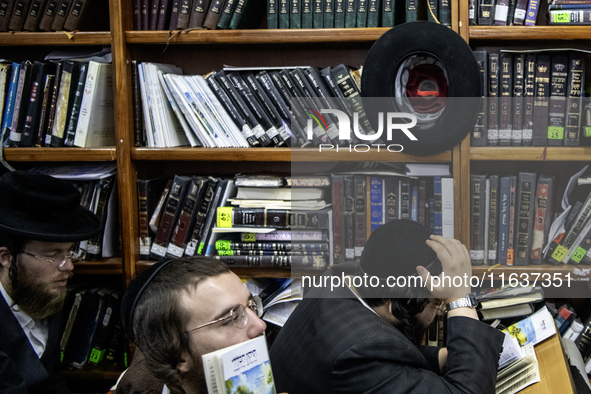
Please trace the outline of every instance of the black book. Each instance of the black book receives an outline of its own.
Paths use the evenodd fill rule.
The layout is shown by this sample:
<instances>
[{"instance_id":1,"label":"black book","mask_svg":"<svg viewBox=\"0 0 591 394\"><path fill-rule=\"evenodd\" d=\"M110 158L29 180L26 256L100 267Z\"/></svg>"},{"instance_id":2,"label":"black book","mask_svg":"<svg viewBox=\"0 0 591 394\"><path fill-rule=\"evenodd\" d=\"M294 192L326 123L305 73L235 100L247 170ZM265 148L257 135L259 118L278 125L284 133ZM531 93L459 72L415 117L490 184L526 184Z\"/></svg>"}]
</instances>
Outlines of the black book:
<instances>
[{"instance_id":1,"label":"black book","mask_svg":"<svg viewBox=\"0 0 591 394\"><path fill-rule=\"evenodd\" d=\"M73 146L79 114L80 114L80 106L82 101L88 68L88 63L80 63L78 74L78 78L75 82L75 88L72 93L74 93L70 100L72 100L71 110L69 112L69 116L66 125L63 146Z\"/></svg>"},{"instance_id":2,"label":"black book","mask_svg":"<svg viewBox=\"0 0 591 394\"><path fill-rule=\"evenodd\" d=\"M61 61L56 64L56 69L53 89L51 97L49 104L49 109L47 123L45 130L41 130L39 134L44 136L44 139L39 142L41 146L49 146L51 141L51 137L55 118L57 103L59 95L59 88L61 84L61 79L64 63L65 62Z\"/></svg>"},{"instance_id":3,"label":"black book","mask_svg":"<svg viewBox=\"0 0 591 394\"><path fill-rule=\"evenodd\" d=\"M260 146L261 145L251 129L247 121L240 110L239 111L234 102L220 83L215 77L213 73L205 77L206 80L209 86L223 106L230 117L236 125L242 132L248 143L252 147Z\"/></svg>"},{"instance_id":4,"label":"black book","mask_svg":"<svg viewBox=\"0 0 591 394\"><path fill-rule=\"evenodd\" d=\"M567 88L569 65L567 54L556 53L552 56L550 76L550 88L548 106L548 118L547 141L547 146L562 146L565 136L565 121Z\"/></svg>"},{"instance_id":5,"label":"black book","mask_svg":"<svg viewBox=\"0 0 591 394\"><path fill-rule=\"evenodd\" d=\"M32 32L37 31L38 27L43 11L45 7L46 0L32 0L32 2L26 16L25 21L23 26L23 30Z\"/></svg>"},{"instance_id":6,"label":"black book","mask_svg":"<svg viewBox=\"0 0 591 394\"><path fill-rule=\"evenodd\" d=\"M96 202L93 212L101 221L103 229L100 233L86 241L86 260L97 259L102 257L105 224L107 220L109 211L109 201L116 190L115 185L117 181L116 176L111 176L98 181L95 186L96 190L92 197Z\"/></svg>"},{"instance_id":7,"label":"black book","mask_svg":"<svg viewBox=\"0 0 591 394\"><path fill-rule=\"evenodd\" d=\"M523 135L524 101L523 103L525 76L525 54L515 54L513 61L513 99L513 115L512 130L511 145L516 146L522 145Z\"/></svg>"},{"instance_id":8,"label":"black book","mask_svg":"<svg viewBox=\"0 0 591 394\"><path fill-rule=\"evenodd\" d=\"M179 8L178 21L177 19L176 29L182 30L183 29L188 29L189 23L192 7L192 0L180 0Z\"/></svg>"},{"instance_id":9,"label":"black book","mask_svg":"<svg viewBox=\"0 0 591 394\"><path fill-rule=\"evenodd\" d=\"M488 26L492 25L494 20L494 16L495 0L477 0L478 7L478 11L477 24L480 26Z\"/></svg>"},{"instance_id":10,"label":"black book","mask_svg":"<svg viewBox=\"0 0 591 394\"><path fill-rule=\"evenodd\" d=\"M535 68L534 87L533 121L532 140L533 146L545 146L547 142L548 124L548 113L550 82L551 56L547 54L541 53L536 56Z\"/></svg>"},{"instance_id":11,"label":"black book","mask_svg":"<svg viewBox=\"0 0 591 394\"><path fill-rule=\"evenodd\" d=\"M0 0L0 31L8 31L8 26L10 18L12 14L12 10L14 6L15 0Z\"/></svg>"},{"instance_id":12,"label":"black book","mask_svg":"<svg viewBox=\"0 0 591 394\"><path fill-rule=\"evenodd\" d=\"M529 265L531 256L531 248L533 233L534 207L534 202L536 190L536 173L519 172L517 183L518 190L516 204L516 219L515 256L514 265L521 266Z\"/></svg>"},{"instance_id":13,"label":"black book","mask_svg":"<svg viewBox=\"0 0 591 394\"><path fill-rule=\"evenodd\" d=\"M41 104L43 100L45 89L44 85L49 65L43 62L35 61L33 65L32 71L30 95L25 112L25 119L22 131L20 146L25 147L29 147L33 146L38 128L39 122L39 116L41 109Z\"/></svg>"},{"instance_id":14,"label":"black book","mask_svg":"<svg viewBox=\"0 0 591 394\"><path fill-rule=\"evenodd\" d=\"M470 210L471 214L470 218L471 222L470 241L470 256L472 265L483 265L485 262L485 210L485 193L486 189L485 186L486 176L474 174L470 176Z\"/></svg>"},{"instance_id":15,"label":"black book","mask_svg":"<svg viewBox=\"0 0 591 394\"><path fill-rule=\"evenodd\" d=\"M139 81L138 64L137 60L132 60L131 63L132 96L133 104L133 114L134 136L134 146L139 147L146 146L147 142L145 134L145 125L143 121L143 106L141 102L140 82Z\"/></svg>"},{"instance_id":16,"label":"black book","mask_svg":"<svg viewBox=\"0 0 591 394\"><path fill-rule=\"evenodd\" d=\"M486 93L488 84L487 85L488 77L487 79L488 67L488 54L484 49L479 51L473 51L477 63L480 71L482 88L482 99L478 116L473 130L471 134L471 146L486 146L487 142L486 143L487 127L488 127L487 116L488 112L487 107Z\"/></svg>"},{"instance_id":17,"label":"black book","mask_svg":"<svg viewBox=\"0 0 591 394\"><path fill-rule=\"evenodd\" d=\"M283 146L290 145L291 138L289 134L285 131L284 122L275 105L257 79L254 73L250 71L242 72L243 79L260 103L269 119L278 132L278 136L276 146Z\"/></svg>"},{"instance_id":18,"label":"black book","mask_svg":"<svg viewBox=\"0 0 591 394\"><path fill-rule=\"evenodd\" d=\"M238 91L224 71L218 71L214 76L232 100L236 107L242 114L244 118L248 123L248 125L261 145L265 147L272 145L272 141L270 140L263 127L259 123L255 116L245 102L242 95Z\"/></svg>"},{"instance_id":19,"label":"black book","mask_svg":"<svg viewBox=\"0 0 591 394\"><path fill-rule=\"evenodd\" d=\"M145 260L149 260L150 251L155 232L152 231L149 225L149 221L153 214L159 199L168 181L165 177L159 177L161 178L143 179L137 179L138 201L138 224L139 240L140 250L139 248L140 259Z\"/></svg>"},{"instance_id":20,"label":"black book","mask_svg":"<svg viewBox=\"0 0 591 394\"><path fill-rule=\"evenodd\" d=\"M579 132L581 129L582 93L583 83L585 72L585 55L579 52L572 52L569 57L569 74L567 88L566 110L565 129L564 146L579 146Z\"/></svg>"},{"instance_id":21,"label":"black book","mask_svg":"<svg viewBox=\"0 0 591 394\"><path fill-rule=\"evenodd\" d=\"M523 124L522 145L527 146L531 146L533 142L533 113L535 89L535 66L536 54L527 54L525 60L525 65L524 69L525 73L524 81L523 114Z\"/></svg>"},{"instance_id":22,"label":"black book","mask_svg":"<svg viewBox=\"0 0 591 394\"><path fill-rule=\"evenodd\" d=\"M65 61L62 68L62 72L58 94L55 113L55 117L51 134L51 140L50 145L54 147L59 147L63 146L68 117L72 108L74 92L77 87L78 78L79 62Z\"/></svg>"},{"instance_id":23,"label":"black book","mask_svg":"<svg viewBox=\"0 0 591 394\"><path fill-rule=\"evenodd\" d=\"M22 134L22 128L25 123L27 102L30 98L32 63L27 61L21 63L19 71L19 76L13 112L12 123L10 128L9 141L9 146L19 146Z\"/></svg>"},{"instance_id":24,"label":"black book","mask_svg":"<svg viewBox=\"0 0 591 394\"><path fill-rule=\"evenodd\" d=\"M488 207L489 211L488 222L488 234L486 235L488 243L486 261L488 265L495 265L497 262L498 236L498 218L499 196L499 175L490 175L489 178L488 201L489 201Z\"/></svg>"},{"instance_id":25,"label":"black book","mask_svg":"<svg viewBox=\"0 0 591 394\"><path fill-rule=\"evenodd\" d=\"M194 0L190 16L188 28L192 28L203 27L204 20L210 4L210 0Z\"/></svg>"},{"instance_id":26,"label":"black book","mask_svg":"<svg viewBox=\"0 0 591 394\"><path fill-rule=\"evenodd\" d=\"M38 29L42 31L49 32L51 31L51 27L54 19L56 15L59 4L59 0L48 0L47 4L44 10L39 23Z\"/></svg>"},{"instance_id":27,"label":"black book","mask_svg":"<svg viewBox=\"0 0 591 394\"><path fill-rule=\"evenodd\" d=\"M283 141L277 130L271 121L253 92L245 82L242 77L238 72L231 72L226 74L236 90L240 95L258 123L262 126L273 145L277 146L283 143Z\"/></svg>"},{"instance_id":28,"label":"black book","mask_svg":"<svg viewBox=\"0 0 591 394\"><path fill-rule=\"evenodd\" d=\"M205 255L212 236L212 230L216 222L217 210L221 203L227 187L230 182L228 179L219 179L216 185L214 194L212 198L210 207L204 221L196 254Z\"/></svg>"},{"instance_id":29,"label":"black book","mask_svg":"<svg viewBox=\"0 0 591 394\"><path fill-rule=\"evenodd\" d=\"M499 78L500 74L499 70L500 64L500 58L499 54L493 54L489 54L488 61L488 122L487 145L498 145L499 119L498 105L499 101Z\"/></svg>"},{"instance_id":30,"label":"black book","mask_svg":"<svg viewBox=\"0 0 591 394\"><path fill-rule=\"evenodd\" d=\"M93 340L91 350L88 359L88 363L92 365L97 365L101 363L105 357L110 340L115 330L115 326L120 318L119 315L121 293L116 291L106 294L103 300L105 307L105 311L102 319L99 320Z\"/></svg>"},{"instance_id":31,"label":"black book","mask_svg":"<svg viewBox=\"0 0 591 394\"><path fill-rule=\"evenodd\" d=\"M47 74L45 79L42 97L41 102L41 107L39 115L39 121L36 133L35 134L34 146L39 147L44 146L45 134L47 129L47 125L49 121L49 115L55 84L56 74Z\"/></svg>"},{"instance_id":32,"label":"black book","mask_svg":"<svg viewBox=\"0 0 591 394\"><path fill-rule=\"evenodd\" d=\"M499 101L499 128L498 132L499 134L498 145L505 146L510 146L512 137L512 121L513 107L512 103L513 87L513 55L510 53L501 53L500 58L500 68L499 72L500 76Z\"/></svg>"},{"instance_id":33,"label":"black book","mask_svg":"<svg viewBox=\"0 0 591 394\"><path fill-rule=\"evenodd\" d=\"M184 254L188 256L192 256L196 254L202 237L204 236L204 226L209 212L212 207L212 201L213 201L219 179L211 177L209 177L206 184L203 186L205 193L198 206L194 225L192 231L192 233L186 246Z\"/></svg>"},{"instance_id":34,"label":"black book","mask_svg":"<svg viewBox=\"0 0 591 394\"><path fill-rule=\"evenodd\" d=\"M203 27L212 30L216 29L222 10L225 4L225 0L212 0L206 14L205 19L203 23Z\"/></svg>"},{"instance_id":35,"label":"black book","mask_svg":"<svg viewBox=\"0 0 591 394\"><path fill-rule=\"evenodd\" d=\"M439 0L438 7L439 5L439 21L442 25L447 26L451 26L451 20L452 16L451 7L451 1L449 0Z\"/></svg>"},{"instance_id":36,"label":"black book","mask_svg":"<svg viewBox=\"0 0 591 394\"><path fill-rule=\"evenodd\" d=\"M11 31L23 31L24 22L30 6L31 0L15 0L14 8L13 9L12 14L9 21L8 28Z\"/></svg>"}]
</instances>

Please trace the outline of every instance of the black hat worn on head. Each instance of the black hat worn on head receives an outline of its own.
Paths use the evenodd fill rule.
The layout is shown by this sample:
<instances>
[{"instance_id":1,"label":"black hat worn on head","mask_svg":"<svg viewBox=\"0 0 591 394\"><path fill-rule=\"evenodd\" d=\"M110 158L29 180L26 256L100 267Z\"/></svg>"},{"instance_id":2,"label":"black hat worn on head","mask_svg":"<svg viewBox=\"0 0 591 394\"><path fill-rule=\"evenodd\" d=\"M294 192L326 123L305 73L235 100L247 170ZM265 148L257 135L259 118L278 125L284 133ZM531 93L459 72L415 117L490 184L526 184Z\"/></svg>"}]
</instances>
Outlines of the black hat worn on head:
<instances>
[{"instance_id":1,"label":"black hat worn on head","mask_svg":"<svg viewBox=\"0 0 591 394\"><path fill-rule=\"evenodd\" d=\"M121 318L123 327L131 341L135 343L135 339L131 330L131 325L133 317L138 301L146 288L157 274L169 263L176 260L174 259L167 259L156 263L131 280L124 293L121 303Z\"/></svg>"},{"instance_id":2,"label":"black hat worn on head","mask_svg":"<svg viewBox=\"0 0 591 394\"><path fill-rule=\"evenodd\" d=\"M376 276L384 279L390 276L417 276L416 266L420 265L428 269L432 276L437 276L442 272L441 263L432 249L425 242L432 234L431 230L415 221L404 219L390 221L374 230L366 243L361 256L360 267L364 272L371 276Z\"/></svg>"},{"instance_id":3,"label":"black hat worn on head","mask_svg":"<svg viewBox=\"0 0 591 394\"><path fill-rule=\"evenodd\" d=\"M101 229L101 222L96 215L80 205L81 196L77 189L69 183L44 174L26 171L12 171L4 174L0 179L0 231L34 240L53 242L69 242L85 240L91 238L99 233Z\"/></svg>"}]
</instances>

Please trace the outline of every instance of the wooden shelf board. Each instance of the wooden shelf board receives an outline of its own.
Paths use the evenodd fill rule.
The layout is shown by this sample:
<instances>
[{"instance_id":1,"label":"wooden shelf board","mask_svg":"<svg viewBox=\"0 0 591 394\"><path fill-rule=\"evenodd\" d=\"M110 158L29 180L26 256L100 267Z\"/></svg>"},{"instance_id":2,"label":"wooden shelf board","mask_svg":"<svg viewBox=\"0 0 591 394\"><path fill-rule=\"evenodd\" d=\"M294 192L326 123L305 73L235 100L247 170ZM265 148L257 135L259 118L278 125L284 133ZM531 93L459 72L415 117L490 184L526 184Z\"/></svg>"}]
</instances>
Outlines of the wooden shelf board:
<instances>
[{"instance_id":1,"label":"wooden shelf board","mask_svg":"<svg viewBox=\"0 0 591 394\"><path fill-rule=\"evenodd\" d=\"M168 161L172 160L187 161L267 161L284 162L297 161L306 162L367 161L408 162L451 162L452 158L451 151L447 151L436 155L424 157L413 156L400 153L394 153L383 150L370 152L327 151L319 152L317 148L307 149L269 148L149 148L131 148L132 160L157 161Z\"/></svg>"},{"instance_id":2,"label":"wooden shelf board","mask_svg":"<svg viewBox=\"0 0 591 394\"><path fill-rule=\"evenodd\" d=\"M472 266L472 272L473 276L489 278L489 273L492 272L495 279L499 279L503 273L505 281L506 283L509 279L510 275L519 275L524 274L528 275L540 273L548 273L552 276L556 272L564 280L566 281L566 274L571 273L571 281L589 281L590 275L590 266L578 266L566 264L557 265L545 264L542 265L514 266L499 265L495 266ZM543 279L539 278L540 282Z\"/></svg>"},{"instance_id":3,"label":"wooden shelf board","mask_svg":"<svg viewBox=\"0 0 591 394\"><path fill-rule=\"evenodd\" d=\"M312 269L292 270L291 268L277 267L230 267L235 274L243 278L283 278L300 277L303 275L315 275L323 272L322 270L316 269ZM156 262L151 261L138 261L136 264L136 270L138 274L145 270Z\"/></svg>"},{"instance_id":4,"label":"wooden shelf board","mask_svg":"<svg viewBox=\"0 0 591 394\"><path fill-rule=\"evenodd\" d=\"M354 43L373 42L390 28L370 28L340 29L295 29L285 30L263 29L227 30L203 30L181 31L125 31L126 42L132 44L153 44L157 43L164 44L168 43L175 44L277 44L300 43L310 44L315 43Z\"/></svg>"},{"instance_id":5,"label":"wooden shelf board","mask_svg":"<svg viewBox=\"0 0 591 394\"><path fill-rule=\"evenodd\" d=\"M470 147L470 160L493 161L588 161L591 156L591 147L499 147L492 146L488 147Z\"/></svg>"},{"instance_id":6,"label":"wooden shelf board","mask_svg":"<svg viewBox=\"0 0 591 394\"><path fill-rule=\"evenodd\" d=\"M65 46L72 45L111 45L112 37L109 31L103 32L14 32L0 33L0 46L9 46L32 45L41 46L61 45Z\"/></svg>"},{"instance_id":7,"label":"wooden shelf board","mask_svg":"<svg viewBox=\"0 0 591 394\"><path fill-rule=\"evenodd\" d=\"M36 162L40 161L59 162L84 161L114 161L116 157L115 147L87 148L49 148L7 148L3 149L5 159L8 161L21 162L26 162L31 161Z\"/></svg>"},{"instance_id":8,"label":"wooden shelf board","mask_svg":"<svg viewBox=\"0 0 591 394\"><path fill-rule=\"evenodd\" d=\"M106 275L123 275L123 269L122 260L119 256L114 258L111 258L93 261L82 261L74 264L75 273L79 274Z\"/></svg>"},{"instance_id":9,"label":"wooden shelf board","mask_svg":"<svg viewBox=\"0 0 591 394\"><path fill-rule=\"evenodd\" d=\"M512 26L508 27L500 26L469 26L469 39L472 40L588 40L591 35L591 26Z\"/></svg>"}]
</instances>

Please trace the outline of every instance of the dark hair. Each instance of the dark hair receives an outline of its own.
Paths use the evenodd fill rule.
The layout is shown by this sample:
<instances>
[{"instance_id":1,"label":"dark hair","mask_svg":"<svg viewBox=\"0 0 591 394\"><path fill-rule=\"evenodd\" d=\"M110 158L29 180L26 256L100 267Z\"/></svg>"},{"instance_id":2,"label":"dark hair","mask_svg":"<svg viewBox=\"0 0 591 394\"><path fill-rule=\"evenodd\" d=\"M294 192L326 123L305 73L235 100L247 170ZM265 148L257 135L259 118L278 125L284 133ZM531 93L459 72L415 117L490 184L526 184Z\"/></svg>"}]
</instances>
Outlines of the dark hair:
<instances>
[{"instance_id":1,"label":"dark hair","mask_svg":"<svg viewBox=\"0 0 591 394\"><path fill-rule=\"evenodd\" d=\"M189 349L188 336L184 333L188 317L179 304L179 298L182 292L195 288L202 280L229 272L229 268L221 261L210 257L197 256L195 257L185 257L170 261L150 281L143 291L137 303L130 328L137 345L145 356L147 366L153 375L164 382L173 393L184 393L181 384L181 375L177 368L182 352Z\"/></svg>"},{"instance_id":2,"label":"dark hair","mask_svg":"<svg viewBox=\"0 0 591 394\"><path fill-rule=\"evenodd\" d=\"M10 284L13 290L18 287L18 277L17 254L21 251L23 247L28 241L22 237L2 232L0 232L0 246L3 246L7 248L12 258L12 262L10 266L8 274L9 274ZM14 294L11 294L12 299L12 303L11 307L18 304L19 300ZM9 291L8 289L5 290Z\"/></svg>"}]
</instances>

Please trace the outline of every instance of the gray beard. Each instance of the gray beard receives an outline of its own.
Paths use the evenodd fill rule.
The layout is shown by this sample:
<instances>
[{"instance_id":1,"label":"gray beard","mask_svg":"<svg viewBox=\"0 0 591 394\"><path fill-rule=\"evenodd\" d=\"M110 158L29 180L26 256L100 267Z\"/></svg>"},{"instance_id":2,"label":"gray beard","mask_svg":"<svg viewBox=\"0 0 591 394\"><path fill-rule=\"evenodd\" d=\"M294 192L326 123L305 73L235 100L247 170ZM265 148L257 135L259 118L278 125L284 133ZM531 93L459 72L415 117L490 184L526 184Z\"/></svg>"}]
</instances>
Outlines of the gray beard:
<instances>
[{"instance_id":1,"label":"gray beard","mask_svg":"<svg viewBox=\"0 0 591 394\"><path fill-rule=\"evenodd\" d=\"M42 289L38 286L34 286L29 283L18 280L18 272L14 263L9 270L10 289L7 290L12 299L14 304L22 311L32 318L38 320L46 318L62 310L63 308L67 292L65 287L60 291L56 293L50 293Z\"/></svg>"}]
</instances>

